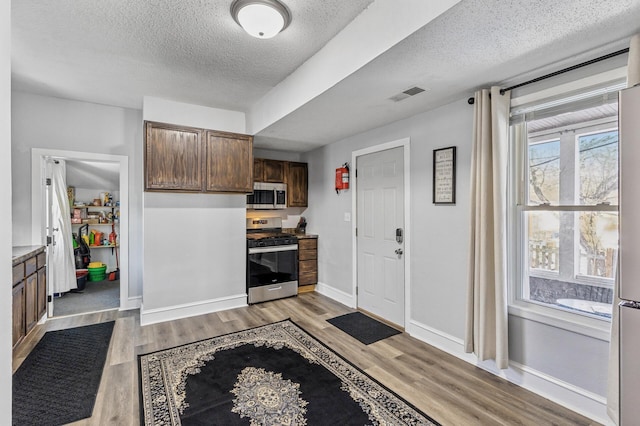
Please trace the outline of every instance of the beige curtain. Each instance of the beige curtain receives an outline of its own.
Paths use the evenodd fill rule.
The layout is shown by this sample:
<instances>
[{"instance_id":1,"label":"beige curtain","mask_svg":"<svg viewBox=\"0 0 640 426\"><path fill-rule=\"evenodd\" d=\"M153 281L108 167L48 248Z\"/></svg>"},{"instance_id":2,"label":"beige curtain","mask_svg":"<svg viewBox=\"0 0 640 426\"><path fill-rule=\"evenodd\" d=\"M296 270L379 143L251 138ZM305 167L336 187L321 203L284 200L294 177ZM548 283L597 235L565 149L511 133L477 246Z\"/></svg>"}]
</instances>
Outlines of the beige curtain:
<instances>
[{"instance_id":1,"label":"beige curtain","mask_svg":"<svg viewBox=\"0 0 640 426\"><path fill-rule=\"evenodd\" d=\"M494 359L499 369L508 369L508 328L506 262L507 200L507 171L510 94L501 95L499 86L476 92L474 107L474 128L471 173L471 208L469 270L467 304L467 323L465 339L465 350L476 354L479 360Z\"/></svg>"},{"instance_id":2,"label":"beige curtain","mask_svg":"<svg viewBox=\"0 0 640 426\"><path fill-rule=\"evenodd\" d=\"M617 424L619 424L619 402L620 397L619 392L619 379L620 375L619 366L619 312L618 305L621 301L618 297L619 275L617 272L614 289L609 357L608 370L607 405L607 412L610 418ZM631 38L628 61L627 78L627 85L630 87L640 84L640 34L636 34Z\"/></svg>"}]
</instances>

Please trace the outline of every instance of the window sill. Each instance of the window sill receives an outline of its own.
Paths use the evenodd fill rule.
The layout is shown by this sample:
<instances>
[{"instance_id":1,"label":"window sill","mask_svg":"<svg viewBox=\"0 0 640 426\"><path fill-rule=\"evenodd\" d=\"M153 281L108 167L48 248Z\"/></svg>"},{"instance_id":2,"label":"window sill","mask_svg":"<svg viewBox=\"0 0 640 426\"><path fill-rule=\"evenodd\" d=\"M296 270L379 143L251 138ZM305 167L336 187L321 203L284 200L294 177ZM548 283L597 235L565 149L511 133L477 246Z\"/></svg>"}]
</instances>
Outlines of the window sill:
<instances>
[{"instance_id":1,"label":"window sill","mask_svg":"<svg viewBox=\"0 0 640 426\"><path fill-rule=\"evenodd\" d=\"M601 278L585 275L579 275L569 278L561 278L557 272L545 271L543 270L533 269L529 271L529 277L560 281L570 283L605 288L613 288L614 284L614 280L610 278Z\"/></svg>"},{"instance_id":2,"label":"window sill","mask_svg":"<svg viewBox=\"0 0 640 426\"><path fill-rule=\"evenodd\" d=\"M509 305L508 309L508 313L512 315L569 331L609 342L610 338L611 321L607 318L600 319L572 312L565 311L561 309L551 308L531 303L520 301L516 301Z\"/></svg>"}]
</instances>

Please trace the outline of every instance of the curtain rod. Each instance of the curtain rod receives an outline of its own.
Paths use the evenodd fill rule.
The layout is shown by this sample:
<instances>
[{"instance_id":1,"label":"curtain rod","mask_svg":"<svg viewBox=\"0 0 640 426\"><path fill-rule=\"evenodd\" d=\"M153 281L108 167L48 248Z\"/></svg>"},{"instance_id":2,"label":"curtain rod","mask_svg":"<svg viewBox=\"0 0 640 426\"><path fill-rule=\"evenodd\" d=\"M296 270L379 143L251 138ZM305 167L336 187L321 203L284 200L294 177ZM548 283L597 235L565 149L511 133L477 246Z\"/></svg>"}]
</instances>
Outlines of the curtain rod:
<instances>
[{"instance_id":1,"label":"curtain rod","mask_svg":"<svg viewBox=\"0 0 640 426\"><path fill-rule=\"evenodd\" d=\"M624 54L629 52L629 48L626 48L582 63L581 63L538 77L528 81L511 86L506 88L500 89L500 94L503 94L508 91L534 83L568 72L605 60ZM471 97L467 100L470 105L474 104L475 100L475 97Z\"/></svg>"}]
</instances>

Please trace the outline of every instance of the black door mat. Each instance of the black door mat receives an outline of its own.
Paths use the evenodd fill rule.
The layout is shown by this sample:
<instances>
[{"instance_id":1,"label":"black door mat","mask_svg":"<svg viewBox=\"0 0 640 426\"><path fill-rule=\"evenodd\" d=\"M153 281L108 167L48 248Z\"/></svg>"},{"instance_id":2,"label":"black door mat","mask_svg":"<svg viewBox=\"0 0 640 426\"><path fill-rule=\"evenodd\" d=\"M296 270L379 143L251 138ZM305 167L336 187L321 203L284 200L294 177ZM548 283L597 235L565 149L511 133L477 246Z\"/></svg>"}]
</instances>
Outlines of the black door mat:
<instances>
[{"instance_id":1,"label":"black door mat","mask_svg":"<svg viewBox=\"0 0 640 426\"><path fill-rule=\"evenodd\" d=\"M13 376L13 425L60 425L69 423L91 416L100 382L114 325L112 321L87 326L48 332L43 336Z\"/></svg>"},{"instance_id":2,"label":"black door mat","mask_svg":"<svg viewBox=\"0 0 640 426\"><path fill-rule=\"evenodd\" d=\"M367 345L392 336L401 333L401 332L389 326L359 312L355 312L329 319L327 321L361 342Z\"/></svg>"}]
</instances>

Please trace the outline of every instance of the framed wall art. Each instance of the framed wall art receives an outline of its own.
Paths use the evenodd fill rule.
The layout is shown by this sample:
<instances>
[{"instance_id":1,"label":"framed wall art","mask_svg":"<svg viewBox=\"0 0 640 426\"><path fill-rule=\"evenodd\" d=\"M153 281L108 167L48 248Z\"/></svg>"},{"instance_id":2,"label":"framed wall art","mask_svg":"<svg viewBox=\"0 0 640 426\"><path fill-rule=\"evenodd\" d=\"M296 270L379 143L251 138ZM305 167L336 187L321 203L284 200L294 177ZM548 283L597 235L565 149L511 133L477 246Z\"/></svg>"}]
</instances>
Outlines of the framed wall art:
<instances>
[{"instance_id":1,"label":"framed wall art","mask_svg":"<svg viewBox=\"0 0 640 426\"><path fill-rule=\"evenodd\" d=\"M455 204L456 174L456 146L433 150L433 203L437 205L451 205Z\"/></svg>"}]
</instances>

